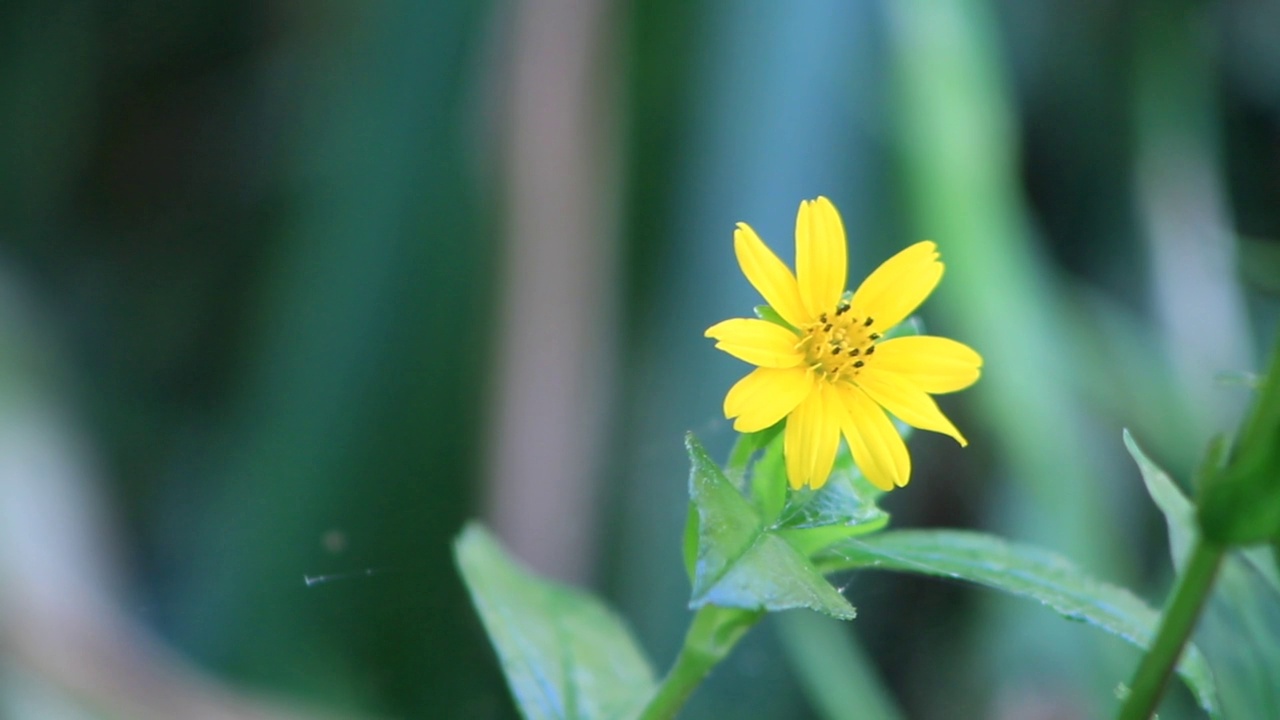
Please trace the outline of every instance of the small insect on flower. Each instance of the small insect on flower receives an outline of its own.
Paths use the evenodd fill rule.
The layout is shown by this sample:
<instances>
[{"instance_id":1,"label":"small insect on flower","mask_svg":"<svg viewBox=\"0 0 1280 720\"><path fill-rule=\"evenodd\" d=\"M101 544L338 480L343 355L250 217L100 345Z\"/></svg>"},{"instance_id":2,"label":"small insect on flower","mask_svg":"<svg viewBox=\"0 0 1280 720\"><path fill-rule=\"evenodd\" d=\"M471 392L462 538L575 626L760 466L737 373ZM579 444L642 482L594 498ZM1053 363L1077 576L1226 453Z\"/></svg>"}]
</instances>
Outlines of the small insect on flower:
<instances>
[{"instance_id":1,"label":"small insect on flower","mask_svg":"<svg viewBox=\"0 0 1280 720\"><path fill-rule=\"evenodd\" d=\"M723 410L739 433L763 430L785 418L784 455L790 487L820 487L827 482L842 434L859 468L872 483L886 491L909 482L911 456L886 411L913 427L948 434L964 445L968 443L938 407L931 395L959 391L977 382L983 358L967 345L943 337L917 336L883 339L884 334L911 314L935 288L944 272L935 243L924 240L904 249L879 266L850 296L845 290L847 255L844 229L837 210L827 198L801 202L796 223L796 273L792 273L748 225L739 222L734 237L735 254L745 276L784 323L744 318L722 321L705 331L718 348L757 367L728 390Z\"/></svg>"}]
</instances>

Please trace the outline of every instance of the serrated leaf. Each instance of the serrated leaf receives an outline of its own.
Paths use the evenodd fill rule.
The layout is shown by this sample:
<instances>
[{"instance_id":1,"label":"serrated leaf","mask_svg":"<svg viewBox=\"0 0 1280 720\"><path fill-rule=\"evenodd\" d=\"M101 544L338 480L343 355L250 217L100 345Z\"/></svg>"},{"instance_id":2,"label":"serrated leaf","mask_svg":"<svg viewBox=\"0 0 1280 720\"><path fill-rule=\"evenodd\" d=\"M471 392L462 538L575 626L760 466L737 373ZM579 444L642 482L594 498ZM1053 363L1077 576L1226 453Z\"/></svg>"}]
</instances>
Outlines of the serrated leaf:
<instances>
[{"instance_id":1,"label":"serrated leaf","mask_svg":"<svg viewBox=\"0 0 1280 720\"><path fill-rule=\"evenodd\" d=\"M842 448L836 465L827 483L816 491L805 490L791 493L774 524L776 528L801 529L829 526L842 526L863 534L883 527L889 520L889 514L877 506L876 502L885 493L866 481L851 460L848 451Z\"/></svg>"},{"instance_id":2,"label":"serrated leaf","mask_svg":"<svg viewBox=\"0 0 1280 720\"><path fill-rule=\"evenodd\" d=\"M655 688L654 673L622 620L602 602L587 593L539 578L514 562L482 526L474 522L464 529L454 544L455 559L498 657L518 708L527 720L583 720L599 718L623 719L636 716Z\"/></svg>"},{"instance_id":3,"label":"serrated leaf","mask_svg":"<svg viewBox=\"0 0 1280 720\"><path fill-rule=\"evenodd\" d=\"M817 491L806 489L786 494L784 504L769 523L768 530L784 538L801 554L807 557L844 538L864 535L881 530L888 525L891 516L875 503L885 493L868 482L854 462L847 449L842 447L839 452L831 475L826 484ZM780 447L777 462L782 463ZM904 436L909 436L910 428L906 429ZM784 474L785 468L777 471Z\"/></svg>"},{"instance_id":4,"label":"serrated leaf","mask_svg":"<svg viewBox=\"0 0 1280 720\"><path fill-rule=\"evenodd\" d=\"M1223 713L1229 717L1280 717L1280 690L1274 681L1280 674L1280 648L1274 640L1280 636L1280 588L1268 547L1227 552L1220 567L1218 580L1203 614L1195 636L1216 674ZM1145 455L1126 430L1125 443L1141 470L1148 492L1164 516L1168 529L1175 570L1182 568L1195 538L1195 508L1166 473Z\"/></svg>"},{"instance_id":5,"label":"serrated leaf","mask_svg":"<svg viewBox=\"0 0 1280 720\"><path fill-rule=\"evenodd\" d=\"M1067 559L1040 548L1013 543L994 536L966 531L939 530L935 531L891 531L867 537L843 540L815 557L816 565L825 572L871 568L961 579L1041 602L1069 619L1086 622L1145 649L1159 622L1159 614L1129 590L1097 581ZM1193 645L1189 645L1177 669L1203 709L1218 718L1220 712L1215 684L1205 659Z\"/></svg>"},{"instance_id":6,"label":"serrated leaf","mask_svg":"<svg viewBox=\"0 0 1280 720\"><path fill-rule=\"evenodd\" d=\"M814 567L808 559L796 551L786 540L765 531L760 515L710 458L691 433L686 440L691 464L690 497L698 513L698 548L690 607L699 608L708 605L754 610L776 611L797 608L809 608L843 619L851 619L855 614L853 607Z\"/></svg>"}]
</instances>

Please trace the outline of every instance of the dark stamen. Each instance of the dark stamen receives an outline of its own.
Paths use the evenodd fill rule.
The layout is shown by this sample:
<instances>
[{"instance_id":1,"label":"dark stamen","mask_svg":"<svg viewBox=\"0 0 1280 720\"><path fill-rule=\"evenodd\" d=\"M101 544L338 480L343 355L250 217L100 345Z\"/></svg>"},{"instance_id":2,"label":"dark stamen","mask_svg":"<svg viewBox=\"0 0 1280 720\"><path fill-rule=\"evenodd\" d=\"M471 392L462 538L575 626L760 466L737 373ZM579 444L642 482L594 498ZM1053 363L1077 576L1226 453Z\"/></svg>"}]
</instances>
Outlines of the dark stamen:
<instances>
[{"instance_id":1,"label":"dark stamen","mask_svg":"<svg viewBox=\"0 0 1280 720\"><path fill-rule=\"evenodd\" d=\"M854 362L853 366L856 368L860 368L864 366L864 362L860 360Z\"/></svg>"},{"instance_id":2,"label":"dark stamen","mask_svg":"<svg viewBox=\"0 0 1280 720\"><path fill-rule=\"evenodd\" d=\"M829 323L824 326L824 332L830 332L833 328L833 324Z\"/></svg>"},{"instance_id":3,"label":"dark stamen","mask_svg":"<svg viewBox=\"0 0 1280 720\"><path fill-rule=\"evenodd\" d=\"M839 355L842 349L841 347L837 346L832 350L832 355Z\"/></svg>"},{"instance_id":4,"label":"dark stamen","mask_svg":"<svg viewBox=\"0 0 1280 720\"><path fill-rule=\"evenodd\" d=\"M868 317L865 322L864 324L867 328L868 327L872 325L874 321L874 319L870 317Z\"/></svg>"},{"instance_id":5,"label":"dark stamen","mask_svg":"<svg viewBox=\"0 0 1280 720\"><path fill-rule=\"evenodd\" d=\"M851 351L850 355L855 357L859 355L861 351L857 348L855 348Z\"/></svg>"},{"instance_id":6,"label":"dark stamen","mask_svg":"<svg viewBox=\"0 0 1280 720\"><path fill-rule=\"evenodd\" d=\"M882 336L878 333L870 333L869 338L873 341L879 340Z\"/></svg>"},{"instance_id":7,"label":"dark stamen","mask_svg":"<svg viewBox=\"0 0 1280 720\"><path fill-rule=\"evenodd\" d=\"M873 354L875 350L875 346L872 346L867 349L865 354L869 356L869 355Z\"/></svg>"}]
</instances>

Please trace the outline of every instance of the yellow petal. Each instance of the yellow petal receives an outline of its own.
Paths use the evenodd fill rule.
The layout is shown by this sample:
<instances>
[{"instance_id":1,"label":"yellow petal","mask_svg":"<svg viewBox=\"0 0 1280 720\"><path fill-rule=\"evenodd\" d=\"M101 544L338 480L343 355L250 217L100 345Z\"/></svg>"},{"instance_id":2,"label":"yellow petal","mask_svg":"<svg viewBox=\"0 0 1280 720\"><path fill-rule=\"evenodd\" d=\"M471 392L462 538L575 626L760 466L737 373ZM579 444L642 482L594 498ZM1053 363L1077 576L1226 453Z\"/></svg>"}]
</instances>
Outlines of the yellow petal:
<instances>
[{"instance_id":1,"label":"yellow petal","mask_svg":"<svg viewBox=\"0 0 1280 720\"><path fill-rule=\"evenodd\" d=\"M734 236L735 253L743 273L765 300L781 317L794 326L802 327L811 320L803 305L795 277L782 261L767 247L755 232L746 223L739 223Z\"/></svg>"},{"instance_id":2,"label":"yellow petal","mask_svg":"<svg viewBox=\"0 0 1280 720\"><path fill-rule=\"evenodd\" d=\"M921 241L901 251L880 265L859 287L852 300L852 310L856 318L871 317L874 321L874 328L882 332L902 321L924 301L937 285L943 273L943 264L939 262L935 244L931 241Z\"/></svg>"},{"instance_id":3,"label":"yellow petal","mask_svg":"<svg viewBox=\"0 0 1280 720\"><path fill-rule=\"evenodd\" d=\"M727 393L724 404L725 418L735 418L734 429L739 432L755 432L770 427L791 412L810 393L813 383L811 375L804 368L757 368L737 382Z\"/></svg>"},{"instance_id":4,"label":"yellow petal","mask_svg":"<svg viewBox=\"0 0 1280 720\"><path fill-rule=\"evenodd\" d=\"M922 391L933 394L954 392L968 387L978 380L983 362L982 357L967 345L947 338L928 336L913 336L892 339L877 344L873 362L868 364L877 372L886 372L900 375Z\"/></svg>"},{"instance_id":5,"label":"yellow petal","mask_svg":"<svg viewBox=\"0 0 1280 720\"><path fill-rule=\"evenodd\" d=\"M799 338L791 331L775 323L757 319L730 319L717 324L708 329L705 335L718 341L715 347L740 359L761 367L780 368L794 367L803 360L803 354L796 348Z\"/></svg>"},{"instance_id":6,"label":"yellow petal","mask_svg":"<svg viewBox=\"0 0 1280 720\"><path fill-rule=\"evenodd\" d=\"M901 376L877 370L876 363L868 363L856 381L858 386L872 399L901 420L914 427L946 434L954 438L963 446L967 445L967 441L941 411L932 397Z\"/></svg>"},{"instance_id":7,"label":"yellow petal","mask_svg":"<svg viewBox=\"0 0 1280 720\"><path fill-rule=\"evenodd\" d=\"M841 384L839 388L846 412L847 420L843 430L855 462L868 480L878 488L887 491L906 485L910 480L911 464L910 457L905 444L891 421L880 407L856 386Z\"/></svg>"},{"instance_id":8,"label":"yellow petal","mask_svg":"<svg viewBox=\"0 0 1280 720\"><path fill-rule=\"evenodd\" d=\"M784 438L784 455L790 487L796 489L808 485L816 489L824 485L830 474L838 447L844 413L838 397L834 396L834 388L825 383L818 383L788 417Z\"/></svg>"},{"instance_id":9,"label":"yellow petal","mask_svg":"<svg viewBox=\"0 0 1280 720\"><path fill-rule=\"evenodd\" d=\"M846 238L841 219L834 205L824 196L812 201L801 201L796 223L796 273L801 298L811 318L835 307L845 289L847 265Z\"/></svg>"}]
</instances>

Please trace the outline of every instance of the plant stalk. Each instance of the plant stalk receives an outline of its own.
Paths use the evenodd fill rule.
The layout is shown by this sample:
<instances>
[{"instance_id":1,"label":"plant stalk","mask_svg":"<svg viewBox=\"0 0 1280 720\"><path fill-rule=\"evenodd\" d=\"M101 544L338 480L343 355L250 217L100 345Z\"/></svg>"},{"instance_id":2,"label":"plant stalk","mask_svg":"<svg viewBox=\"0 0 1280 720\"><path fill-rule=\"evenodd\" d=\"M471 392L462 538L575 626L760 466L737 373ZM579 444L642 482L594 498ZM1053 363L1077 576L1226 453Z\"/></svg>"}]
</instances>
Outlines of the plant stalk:
<instances>
[{"instance_id":1,"label":"plant stalk","mask_svg":"<svg viewBox=\"0 0 1280 720\"><path fill-rule=\"evenodd\" d=\"M1225 549L1200 537L1196 542L1188 563L1166 608L1156 638L1140 663L1130 684L1130 690L1117 718L1121 720L1148 720L1154 713L1213 586Z\"/></svg>"},{"instance_id":2,"label":"plant stalk","mask_svg":"<svg viewBox=\"0 0 1280 720\"><path fill-rule=\"evenodd\" d=\"M636 720L673 720L692 693L715 665L725 658L736 643L765 613L724 608L708 605L697 611L673 665L639 715Z\"/></svg>"}]
</instances>

